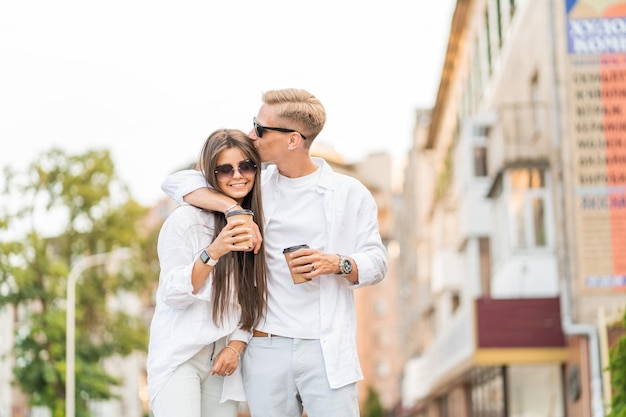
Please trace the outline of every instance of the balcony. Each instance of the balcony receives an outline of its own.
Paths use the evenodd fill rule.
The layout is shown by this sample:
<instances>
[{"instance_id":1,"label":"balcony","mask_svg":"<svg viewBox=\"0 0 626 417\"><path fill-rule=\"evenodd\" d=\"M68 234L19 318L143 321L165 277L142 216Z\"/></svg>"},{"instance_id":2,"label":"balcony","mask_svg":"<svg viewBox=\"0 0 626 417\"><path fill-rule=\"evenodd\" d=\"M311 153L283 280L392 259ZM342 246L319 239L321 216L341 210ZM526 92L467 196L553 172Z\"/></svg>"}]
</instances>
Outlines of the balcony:
<instances>
[{"instance_id":1,"label":"balcony","mask_svg":"<svg viewBox=\"0 0 626 417\"><path fill-rule=\"evenodd\" d=\"M544 103L538 102L514 103L502 105L498 110L498 118L488 136L488 146L489 176L494 177L504 168L527 163L549 160L550 152L550 138L549 109Z\"/></svg>"},{"instance_id":2,"label":"balcony","mask_svg":"<svg viewBox=\"0 0 626 417\"><path fill-rule=\"evenodd\" d=\"M487 178L479 178L467 185L462 196L459 200L459 236L462 241L470 237L483 236L487 236L491 233L493 220L492 212L491 201L486 198L490 185Z\"/></svg>"},{"instance_id":3,"label":"balcony","mask_svg":"<svg viewBox=\"0 0 626 417\"><path fill-rule=\"evenodd\" d=\"M404 388L407 401L419 402L435 394L447 386L459 384L469 379L472 369L484 366L498 366L518 364L562 363L566 360L565 337L561 328L560 306L558 298L525 298L523 299L478 299L459 308L456 315L445 328L440 329L434 341L421 357L415 359L407 364Z\"/></svg>"},{"instance_id":4,"label":"balcony","mask_svg":"<svg viewBox=\"0 0 626 417\"><path fill-rule=\"evenodd\" d=\"M460 256L456 250L449 248L442 248L435 252L432 266L431 291L436 294L446 290L451 290L460 289L462 282L461 277L463 276L461 266L462 265Z\"/></svg>"}]
</instances>

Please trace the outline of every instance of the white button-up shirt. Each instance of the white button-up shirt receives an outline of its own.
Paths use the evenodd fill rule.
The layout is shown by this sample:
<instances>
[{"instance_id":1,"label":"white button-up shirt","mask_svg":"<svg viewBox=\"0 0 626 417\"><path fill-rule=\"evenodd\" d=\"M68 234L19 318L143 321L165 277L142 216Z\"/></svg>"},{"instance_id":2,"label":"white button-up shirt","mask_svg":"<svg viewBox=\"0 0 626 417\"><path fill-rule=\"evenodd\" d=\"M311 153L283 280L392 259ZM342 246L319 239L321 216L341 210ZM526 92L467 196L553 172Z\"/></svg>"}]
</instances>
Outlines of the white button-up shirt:
<instances>
[{"instance_id":1,"label":"white button-up shirt","mask_svg":"<svg viewBox=\"0 0 626 417\"><path fill-rule=\"evenodd\" d=\"M384 278L388 268L386 250L380 236L377 217L378 211L375 201L367 188L353 177L334 172L326 162L319 158L311 158L322 169L316 188L322 197L327 228L326 232L327 240L323 252L342 254L353 258L358 268L358 284L352 284L339 275L324 275L319 277L320 287L320 339L329 383L332 388L338 388L357 381L363 378L358 358L356 342L356 315L353 290L378 283ZM206 187L206 182L198 171L184 170L169 176L162 185L162 190L179 202L183 202L183 196L199 188ZM284 203L277 194L279 173L275 165L270 165L262 173L262 188L265 224L271 221L276 205ZM272 235L265 235L264 240L272 240Z\"/></svg>"},{"instance_id":2,"label":"white button-up shirt","mask_svg":"<svg viewBox=\"0 0 626 417\"><path fill-rule=\"evenodd\" d=\"M156 308L151 324L147 368L149 393L151 402L177 367L189 360L204 347L228 335L228 340L239 340L247 342L252 334L238 329L241 313L236 297L233 297L229 313L224 319L224 323L219 327L215 325L212 318L211 289L212 272L202 288L194 295L191 280L191 274L195 260L199 257L200 252L210 244L214 234L213 215L189 205L182 205L173 211L163 224L158 241L158 253L161 269L156 299ZM245 400L239 367L236 372L225 378L222 399Z\"/></svg>"}]
</instances>

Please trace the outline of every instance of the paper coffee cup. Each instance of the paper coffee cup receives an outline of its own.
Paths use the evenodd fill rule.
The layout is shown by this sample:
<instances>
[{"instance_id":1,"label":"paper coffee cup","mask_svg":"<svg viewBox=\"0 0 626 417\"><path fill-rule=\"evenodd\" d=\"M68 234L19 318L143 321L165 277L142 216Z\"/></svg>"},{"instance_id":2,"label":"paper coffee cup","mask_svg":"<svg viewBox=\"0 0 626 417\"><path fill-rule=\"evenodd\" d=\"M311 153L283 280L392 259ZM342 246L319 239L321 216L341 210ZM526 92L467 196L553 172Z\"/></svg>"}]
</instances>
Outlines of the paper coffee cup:
<instances>
[{"instance_id":1,"label":"paper coffee cup","mask_svg":"<svg viewBox=\"0 0 626 417\"><path fill-rule=\"evenodd\" d=\"M289 259L289 254L297 250L304 248L309 248L308 244L302 244L283 249L283 253L286 261L289 266L290 257ZM311 280L306 278L300 273L295 273L289 268L294 284L298 284L305 283Z\"/></svg>"},{"instance_id":2,"label":"paper coffee cup","mask_svg":"<svg viewBox=\"0 0 626 417\"><path fill-rule=\"evenodd\" d=\"M247 209L243 209L241 210L235 210L231 211L226 214L226 219L227 223L231 223L231 222L239 220L243 220L246 222L243 226L250 228L252 231L253 225L253 215L254 215L252 211ZM252 248L252 238L248 239L250 240L237 243L237 246L245 245Z\"/></svg>"}]
</instances>

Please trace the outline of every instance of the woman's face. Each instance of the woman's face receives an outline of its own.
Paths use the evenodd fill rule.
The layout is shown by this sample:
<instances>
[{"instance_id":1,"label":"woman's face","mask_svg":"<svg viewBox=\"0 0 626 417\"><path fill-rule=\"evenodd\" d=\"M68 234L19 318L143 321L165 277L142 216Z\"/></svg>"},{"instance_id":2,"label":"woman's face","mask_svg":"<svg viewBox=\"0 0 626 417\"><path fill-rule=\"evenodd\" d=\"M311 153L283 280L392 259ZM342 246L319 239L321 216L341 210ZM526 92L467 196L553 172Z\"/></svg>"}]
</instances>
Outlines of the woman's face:
<instances>
[{"instance_id":1,"label":"woman's face","mask_svg":"<svg viewBox=\"0 0 626 417\"><path fill-rule=\"evenodd\" d=\"M254 184L256 168L252 162L248 160L245 154L239 148L228 148L220 152L217 161L216 172L217 181L220 191L238 201L241 202L246 195L252 190Z\"/></svg>"}]
</instances>

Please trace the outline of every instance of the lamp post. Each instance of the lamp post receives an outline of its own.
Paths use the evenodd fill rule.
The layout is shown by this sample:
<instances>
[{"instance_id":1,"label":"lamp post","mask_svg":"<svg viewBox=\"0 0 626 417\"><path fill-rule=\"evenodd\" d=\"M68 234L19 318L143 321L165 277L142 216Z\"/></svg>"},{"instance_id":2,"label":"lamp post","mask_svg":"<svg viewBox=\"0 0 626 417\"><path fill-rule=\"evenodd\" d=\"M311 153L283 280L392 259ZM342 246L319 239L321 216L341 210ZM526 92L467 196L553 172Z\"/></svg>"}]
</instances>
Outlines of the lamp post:
<instances>
[{"instance_id":1,"label":"lamp post","mask_svg":"<svg viewBox=\"0 0 626 417\"><path fill-rule=\"evenodd\" d=\"M67 280L66 313L66 380L65 399L66 417L75 417L75 300L76 296L75 291L77 281L85 270L92 267L105 264L110 261L115 263L129 258L131 254L129 249L125 248L120 248L111 252L103 253L87 256L78 260L71 270Z\"/></svg>"}]
</instances>

